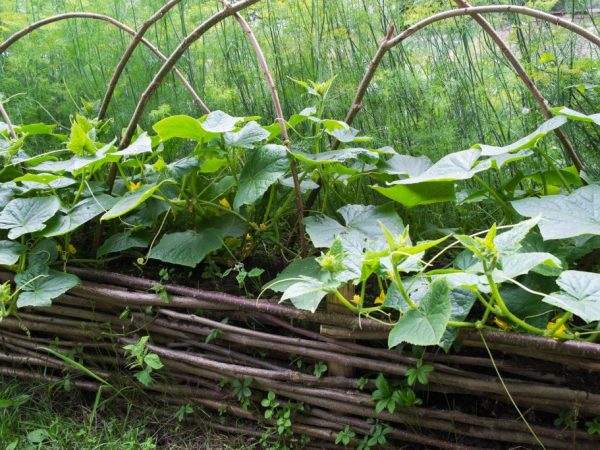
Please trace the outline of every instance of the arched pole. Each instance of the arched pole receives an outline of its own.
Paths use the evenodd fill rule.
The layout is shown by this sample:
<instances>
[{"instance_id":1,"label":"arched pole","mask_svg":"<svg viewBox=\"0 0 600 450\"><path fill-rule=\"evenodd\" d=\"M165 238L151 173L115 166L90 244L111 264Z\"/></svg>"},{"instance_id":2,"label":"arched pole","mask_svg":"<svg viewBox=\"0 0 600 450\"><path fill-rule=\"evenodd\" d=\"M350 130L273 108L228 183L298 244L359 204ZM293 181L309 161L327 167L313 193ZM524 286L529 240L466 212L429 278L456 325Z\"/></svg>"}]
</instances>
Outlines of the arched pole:
<instances>
[{"instance_id":1,"label":"arched pole","mask_svg":"<svg viewBox=\"0 0 600 450\"><path fill-rule=\"evenodd\" d=\"M226 18L247 7L258 2L260 0L242 0L229 7L222 10L216 13L197 27L181 41L177 47L167 59L149 84L139 100L135 110L125 131L119 145L121 149L126 147L129 144L146 106L152 96L156 91L164 78L191 45L205 34L204 33ZM116 174L116 166L111 171L113 181Z\"/></svg>"},{"instance_id":2,"label":"arched pole","mask_svg":"<svg viewBox=\"0 0 600 450\"><path fill-rule=\"evenodd\" d=\"M117 27L135 37L137 33L125 24L109 16L94 13L76 12L72 12L53 16L43 19L28 26L16 32L0 44L0 56L12 45L19 40L37 29L49 24L68 19L91 19L105 21ZM173 67L173 71L201 109L205 106L200 98L186 78L177 68ZM163 62L167 61L167 57L158 50L158 48L145 38L141 38L139 41L149 49Z\"/></svg>"},{"instance_id":3,"label":"arched pole","mask_svg":"<svg viewBox=\"0 0 600 450\"><path fill-rule=\"evenodd\" d=\"M380 45L374 57L370 62L357 90L346 117L346 122L350 125L362 107L363 98L384 55L390 50L418 31L436 22L454 17L470 15L474 18L478 16L485 21L480 14L491 13L515 13L530 16L570 30L596 45L600 48L600 37L575 24L552 15L526 7L507 5L496 5L493 6L469 7L446 11L433 15L414 24L394 37L390 36L390 29ZM579 169L583 165L575 151L571 152L567 149L571 148L569 140L566 148L572 161ZM318 180L319 188L312 191L307 200L306 207L310 208L315 201L320 190L321 180ZM533 89L538 93L544 103L543 111L547 110L551 117L549 109L536 86L531 81L531 85L523 80L528 88ZM508 50L513 59L509 57L510 63L516 62L527 79L529 78L515 56L506 47L502 41L502 46ZM333 148L337 148L339 141L333 142ZM539 98L532 92L538 103ZM490 24L489 28L497 35ZM513 65L517 71L517 66Z\"/></svg>"},{"instance_id":4,"label":"arched pole","mask_svg":"<svg viewBox=\"0 0 600 450\"><path fill-rule=\"evenodd\" d=\"M548 102L540 91L535 83L527 73L516 56L488 21L481 14L473 14L472 17L489 36L501 51L512 66L519 77L525 86L529 91L537 103L545 119L550 119L552 115ZM561 143L567 154L579 172L584 168L581 160L575 149L566 135L561 129L557 128L554 132ZM466 0L453 0L461 8L472 7Z\"/></svg>"},{"instance_id":5,"label":"arched pole","mask_svg":"<svg viewBox=\"0 0 600 450\"><path fill-rule=\"evenodd\" d=\"M263 51L251 28L248 23L238 12L234 16L247 36L254 50L270 92L276 118L279 124L284 145L287 147L290 160L290 164L295 193L295 200L297 211L297 221L300 238L301 255L306 257L307 249L303 220L304 213L301 189L296 162L294 157L291 153L291 142L287 131L287 127L277 89L274 79L270 70ZM226 0L219 0L226 8L232 5Z\"/></svg>"},{"instance_id":6,"label":"arched pole","mask_svg":"<svg viewBox=\"0 0 600 450\"><path fill-rule=\"evenodd\" d=\"M104 119L109 105L120 78L125 68L133 53L143 38L148 29L182 0L171 0L163 6L144 22L135 34L118 63L112 75L100 107L98 115L98 119ZM211 112L206 105L192 89L192 94L197 104L204 113ZM167 59L164 56L163 62Z\"/></svg>"},{"instance_id":7,"label":"arched pole","mask_svg":"<svg viewBox=\"0 0 600 450\"><path fill-rule=\"evenodd\" d=\"M433 15L414 24L391 39L385 39L379 49L377 53L385 53L393 48L418 31L436 22L450 18L469 15L474 16L481 14L492 13L515 13L530 16L553 24L568 29L584 38L600 48L600 37L577 25L552 15L526 7L507 5L469 7L446 11ZM358 88L347 117L353 119L360 108L365 94L377 68L382 58L372 61L376 64L370 64Z\"/></svg>"}]
</instances>

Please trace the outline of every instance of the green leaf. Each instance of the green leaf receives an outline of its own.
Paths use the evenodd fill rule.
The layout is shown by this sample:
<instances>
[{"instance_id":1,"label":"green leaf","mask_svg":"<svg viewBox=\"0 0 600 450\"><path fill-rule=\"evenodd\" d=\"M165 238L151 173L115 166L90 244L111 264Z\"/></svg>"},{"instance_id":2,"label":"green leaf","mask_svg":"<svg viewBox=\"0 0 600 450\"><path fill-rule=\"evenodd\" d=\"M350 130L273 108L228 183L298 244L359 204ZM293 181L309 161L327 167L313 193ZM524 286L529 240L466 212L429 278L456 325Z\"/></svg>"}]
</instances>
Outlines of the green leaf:
<instances>
[{"instance_id":1,"label":"green leaf","mask_svg":"<svg viewBox=\"0 0 600 450\"><path fill-rule=\"evenodd\" d=\"M159 243L154 247L150 253L149 258L158 260L169 263L181 265L194 268L198 264L210 253L222 247L223 242L218 230L212 229L206 229L198 233L191 231L173 233L164 235Z\"/></svg>"},{"instance_id":2,"label":"green leaf","mask_svg":"<svg viewBox=\"0 0 600 450\"><path fill-rule=\"evenodd\" d=\"M171 180L165 180L157 184L144 186L133 191L130 191L125 194L101 217L101 221L114 219L130 212L135 209L151 197L161 185Z\"/></svg>"},{"instance_id":3,"label":"green leaf","mask_svg":"<svg viewBox=\"0 0 600 450\"><path fill-rule=\"evenodd\" d=\"M583 122L594 123L600 126L600 113L595 114L591 115L586 115L577 111L564 107L560 107L558 108L553 108L552 111L553 113L563 115L569 119ZM598 86L593 86L596 88Z\"/></svg>"},{"instance_id":4,"label":"green leaf","mask_svg":"<svg viewBox=\"0 0 600 450\"><path fill-rule=\"evenodd\" d=\"M250 121L242 129L236 132L229 132L225 133L225 141L228 145L241 148L252 148L254 144L267 139L270 135L269 131L268 131L263 128L255 121Z\"/></svg>"},{"instance_id":5,"label":"green leaf","mask_svg":"<svg viewBox=\"0 0 600 450\"><path fill-rule=\"evenodd\" d=\"M0 243L0 265L12 265L16 263L21 255L26 251L26 247L20 243L9 241L2 240Z\"/></svg>"},{"instance_id":6,"label":"green leaf","mask_svg":"<svg viewBox=\"0 0 600 450\"><path fill-rule=\"evenodd\" d=\"M48 220L60 209L60 201L56 196L32 198L16 199L9 202L0 214L0 229L9 229L8 235L9 239L15 239L27 233L30 233L44 229Z\"/></svg>"},{"instance_id":7,"label":"green leaf","mask_svg":"<svg viewBox=\"0 0 600 450\"><path fill-rule=\"evenodd\" d=\"M479 144L474 147L481 149L481 156L493 156L513 152L524 149L533 147L537 142L540 139L552 131L565 124L567 121L566 117L562 116L556 116L543 123L539 128L529 135L509 145L501 147Z\"/></svg>"},{"instance_id":8,"label":"green leaf","mask_svg":"<svg viewBox=\"0 0 600 450\"><path fill-rule=\"evenodd\" d=\"M443 182L425 182L417 184L401 185L395 185L391 187L370 186L375 190L381 194L409 208L422 205L453 201L456 199L455 186L454 182L448 181Z\"/></svg>"},{"instance_id":9,"label":"green leaf","mask_svg":"<svg viewBox=\"0 0 600 450\"><path fill-rule=\"evenodd\" d=\"M36 307L50 306L53 299L58 297L79 284L80 280L74 275L53 270L49 270L47 266L34 266L15 276L15 282L20 291L17 301L17 307L19 308L31 306Z\"/></svg>"},{"instance_id":10,"label":"green leaf","mask_svg":"<svg viewBox=\"0 0 600 450\"><path fill-rule=\"evenodd\" d=\"M401 317L388 336L388 347L392 348L405 341L410 344L423 346L439 344L445 331L451 316L452 308L450 300L450 289L448 283L442 279L438 279L432 283L430 289L422 300L417 310L412 309L407 312Z\"/></svg>"},{"instance_id":11,"label":"green leaf","mask_svg":"<svg viewBox=\"0 0 600 450\"><path fill-rule=\"evenodd\" d=\"M451 311L450 321L456 322L460 322L465 320L470 312L476 300L476 294L468 289L457 288L452 290L450 293ZM458 328L450 327L445 330L445 331L438 345L447 353L458 335Z\"/></svg>"},{"instance_id":12,"label":"green leaf","mask_svg":"<svg viewBox=\"0 0 600 450\"><path fill-rule=\"evenodd\" d=\"M162 120L153 125L153 128L157 133L163 142L176 138L191 139L197 141L204 140L208 135L206 131L200 126L200 121L189 116L183 115L175 115Z\"/></svg>"},{"instance_id":13,"label":"green leaf","mask_svg":"<svg viewBox=\"0 0 600 450\"><path fill-rule=\"evenodd\" d=\"M390 185L395 185L399 184L404 185L435 181L453 181L470 179L475 174L485 169L475 167L475 164L481 153L478 149L470 149L449 154L442 158L418 176L395 181L390 183Z\"/></svg>"},{"instance_id":14,"label":"green leaf","mask_svg":"<svg viewBox=\"0 0 600 450\"><path fill-rule=\"evenodd\" d=\"M314 165L325 164L333 164L337 162L344 162L348 160L353 160L357 159L369 163L376 163L379 159L379 154L371 150L360 148L348 148L350 149L335 150L323 152L317 154L313 154L299 151L293 153L294 157L299 160L308 164Z\"/></svg>"},{"instance_id":15,"label":"green leaf","mask_svg":"<svg viewBox=\"0 0 600 450\"><path fill-rule=\"evenodd\" d=\"M540 216L539 228L544 240L555 239L562 239L579 236L586 234L600 235L600 185L590 185L581 188L568 195L558 195L536 198L532 197L512 202L512 205L518 213L526 217L533 217Z\"/></svg>"},{"instance_id":16,"label":"green leaf","mask_svg":"<svg viewBox=\"0 0 600 450\"><path fill-rule=\"evenodd\" d=\"M320 266L315 258L306 258L304 259L298 259L291 262L276 278L264 285L263 289L270 289L276 292L284 292L289 287L298 281L300 277L321 279L323 273Z\"/></svg>"},{"instance_id":17,"label":"green leaf","mask_svg":"<svg viewBox=\"0 0 600 450\"><path fill-rule=\"evenodd\" d=\"M46 161L36 164L39 160L33 160L31 170L45 172L68 172L78 176L84 169L89 172L94 172L107 163L118 160L120 156L113 156L109 151L113 149L113 141L100 149L94 155L78 156L76 155L67 160L50 161Z\"/></svg>"},{"instance_id":18,"label":"green leaf","mask_svg":"<svg viewBox=\"0 0 600 450\"><path fill-rule=\"evenodd\" d=\"M152 153L152 141L146 132L139 135L135 142L130 145L124 149L113 153L114 155L125 156L133 156L145 153Z\"/></svg>"},{"instance_id":19,"label":"green leaf","mask_svg":"<svg viewBox=\"0 0 600 450\"><path fill-rule=\"evenodd\" d=\"M558 278L556 282L563 291L555 292L543 298L544 302L562 309L571 312L586 322L591 322L600 320L600 274L594 273L571 270L566 270Z\"/></svg>"},{"instance_id":20,"label":"green leaf","mask_svg":"<svg viewBox=\"0 0 600 450\"><path fill-rule=\"evenodd\" d=\"M67 144L67 148L75 154L79 156L83 156L85 154L93 154L97 151L93 141L88 134L79 123L75 122L72 126L69 140Z\"/></svg>"},{"instance_id":21,"label":"green leaf","mask_svg":"<svg viewBox=\"0 0 600 450\"><path fill-rule=\"evenodd\" d=\"M293 283L293 284L286 288L281 297L281 301L288 299L290 299L294 306L299 309L315 312L322 299L327 295L328 290L336 286L318 279L303 276L299 276L300 280Z\"/></svg>"},{"instance_id":22,"label":"green leaf","mask_svg":"<svg viewBox=\"0 0 600 450\"><path fill-rule=\"evenodd\" d=\"M98 258L111 253L121 252L133 248L146 248L151 240L148 237L130 232L121 232L123 233L118 233L111 236L101 245L97 252L97 256Z\"/></svg>"},{"instance_id":23,"label":"green leaf","mask_svg":"<svg viewBox=\"0 0 600 450\"><path fill-rule=\"evenodd\" d=\"M532 219L523 221L513 226L506 231L499 233L494 240L494 245L498 251L508 255L518 252L522 246L522 242L533 227L539 223L539 218L536 217Z\"/></svg>"},{"instance_id":24,"label":"green leaf","mask_svg":"<svg viewBox=\"0 0 600 450\"><path fill-rule=\"evenodd\" d=\"M285 174L289 166L289 161L287 155L287 149L280 145L269 144L253 151L243 168L239 181L240 185L235 197L233 206L236 210L243 205L253 204L262 197L269 187Z\"/></svg>"},{"instance_id":25,"label":"green leaf","mask_svg":"<svg viewBox=\"0 0 600 450\"><path fill-rule=\"evenodd\" d=\"M343 217L345 225L341 224L337 221L326 216L310 216L304 220L307 232L314 246L318 248L329 248L338 236L344 237L353 233L360 239L376 242L385 242L385 236L380 226L381 222L394 234L401 234L405 228L402 220L391 205L374 206L370 205L346 205L337 211Z\"/></svg>"},{"instance_id":26,"label":"green leaf","mask_svg":"<svg viewBox=\"0 0 600 450\"><path fill-rule=\"evenodd\" d=\"M530 324L539 328L544 328L550 319L550 315L556 308L543 302L540 295L527 291L519 286L509 283L500 286L500 293L509 311L518 317ZM530 289L537 292L548 293L557 288L553 279L533 273L521 278L520 283Z\"/></svg>"},{"instance_id":27,"label":"green leaf","mask_svg":"<svg viewBox=\"0 0 600 450\"><path fill-rule=\"evenodd\" d=\"M211 133L219 134L232 131L236 128L236 124L245 119L241 117L234 117L222 111L218 110L210 113L201 121L201 127L208 132Z\"/></svg>"},{"instance_id":28,"label":"green leaf","mask_svg":"<svg viewBox=\"0 0 600 450\"><path fill-rule=\"evenodd\" d=\"M51 237L64 235L73 231L102 213L108 208L114 204L115 199L108 195L104 194L88 198L81 201L65 214L60 214L54 217L48 222L46 228L39 234L45 237Z\"/></svg>"},{"instance_id":29,"label":"green leaf","mask_svg":"<svg viewBox=\"0 0 600 450\"><path fill-rule=\"evenodd\" d=\"M432 162L428 157L424 156L417 157L406 155L396 155L379 166L380 170L385 173L393 175L402 175L412 177L416 177L422 174L434 164Z\"/></svg>"},{"instance_id":30,"label":"green leaf","mask_svg":"<svg viewBox=\"0 0 600 450\"><path fill-rule=\"evenodd\" d=\"M151 368L155 370L157 370L163 367L165 367L164 366L160 359L158 355L154 353L148 353L144 358L144 363Z\"/></svg>"}]
</instances>

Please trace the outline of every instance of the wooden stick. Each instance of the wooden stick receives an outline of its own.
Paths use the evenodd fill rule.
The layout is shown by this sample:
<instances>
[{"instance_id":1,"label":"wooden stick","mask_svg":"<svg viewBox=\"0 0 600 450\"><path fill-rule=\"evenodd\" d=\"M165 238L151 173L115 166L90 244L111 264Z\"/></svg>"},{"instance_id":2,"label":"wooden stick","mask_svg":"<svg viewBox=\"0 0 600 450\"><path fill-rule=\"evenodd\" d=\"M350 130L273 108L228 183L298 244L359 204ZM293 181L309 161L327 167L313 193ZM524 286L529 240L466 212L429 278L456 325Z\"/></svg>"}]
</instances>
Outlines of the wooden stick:
<instances>
[{"instance_id":1,"label":"wooden stick","mask_svg":"<svg viewBox=\"0 0 600 450\"><path fill-rule=\"evenodd\" d=\"M276 118L280 127L283 142L287 149L295 193L295 197L298 231L300 238L301 255L305 257L308 250L304 228L303 218L304 214L302 195L296 161L291 151L291 142L287 131L287 127L275 82L267 62L263 51L251 28L245 19L237 11L234 16L247 36L254 50L265 80L270 92ZM223 4L225 8L231 8L231 3L227 0L218 0Z\"/></svg>"},{"instance_id":2,"label":"wooden stick","mask_svg":"<svg viewBox=\"0 0 600 450\"><path fill-rule=\"evenodd\" d=\"M544 97L533 80L529 76L515 55L510 49L488 21L484 17L479 14L473 14L472 17L490 37L501 51L509 62L513 67L517 74L536 101L542 113L547 120L553 117L548 101ZM576 151L567 137L561 129L557 128L553 130L566 152L578 171L583 170L583 165ZM467 8L472 6L465 0L453 0L461 8Z\"/></svg>"},{"instance_id":3,"label":"wooden stick","mask_svg":"<svg viewBox=\"0 0 600 450\"><path fill-rule=\"evenodd\" d=\"M180 0L171 0L164 5L154 14L146 20L135 34L118 63L109 82L102 102L98 114L98 118L102 120L105 116L114 91L125 68L134 51L149 28L160 19L171 9L182 1ZM206 105L192 88L191 93L201 110L206 113L211 112ZM166 57L160 59L165 61Z\"/></svg>"},{"instance_id":4,"label":"wooden stick","mask_svg":"<svg viewBox=\"0 0 600 450\"><path fill-rule=\"evenodd\" d=\"M17 139L17 135L15 131L14 127L7 112L2 103L1 101L0 103L0 114L2 117L7 126L12 139Z\"/></svg>"}]
</instances>

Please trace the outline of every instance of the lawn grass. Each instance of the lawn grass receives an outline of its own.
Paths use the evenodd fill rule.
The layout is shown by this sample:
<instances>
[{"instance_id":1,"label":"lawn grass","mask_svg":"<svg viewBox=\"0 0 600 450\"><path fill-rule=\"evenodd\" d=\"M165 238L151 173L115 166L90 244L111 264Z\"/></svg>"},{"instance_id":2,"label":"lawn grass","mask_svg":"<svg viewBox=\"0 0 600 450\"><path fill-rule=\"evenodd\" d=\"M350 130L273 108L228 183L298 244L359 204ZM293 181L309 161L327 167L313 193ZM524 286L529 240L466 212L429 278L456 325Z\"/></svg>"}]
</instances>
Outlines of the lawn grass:
<instances>
[{"instance_id":1,"label":"lawn grass","mask_svg":"<svg viewBox=\"0 0 600 450\"><path fill-rule=\"evenodd\" d=\"M120 400L102 400L94 413L94 396L75 391L67 392L61 386L19 381L0 377L0 450L58 449L99 450L205 449L253 449L243 437L227 436L212 429L207 415L196 406L191 413L177 415L178 408L144 401L137 401L125 404Z\"/></svg>"}]
</instances>

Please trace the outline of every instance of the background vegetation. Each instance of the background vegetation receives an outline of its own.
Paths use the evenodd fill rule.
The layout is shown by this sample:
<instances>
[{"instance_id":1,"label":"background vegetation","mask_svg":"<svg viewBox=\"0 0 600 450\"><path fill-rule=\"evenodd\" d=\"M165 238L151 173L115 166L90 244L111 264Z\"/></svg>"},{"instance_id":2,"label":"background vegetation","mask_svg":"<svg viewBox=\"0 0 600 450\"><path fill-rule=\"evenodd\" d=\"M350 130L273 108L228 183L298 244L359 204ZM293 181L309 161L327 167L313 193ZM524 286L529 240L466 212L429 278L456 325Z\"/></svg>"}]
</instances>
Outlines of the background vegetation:
<instances>
[{"instance_id":1,"label":"background vegetation","mask_svg":"<svg viewBox=\"0 0 600 450\"><path fill-rule=\"evenodd\" d=\"M501 53L471 18L449 20L420 32L386 56L369 91L355 127L376 138L376 143L395 146L400 153L425 154L435 160L446 153L468 147L475 142L507 143L531 131L543 120L535 103ZM432 13L456 7L451 1L416 1L362 0L335 2L324 0L269 0L260 3L245 14L267 54L281 92L284 109L288 116L308 106L311 101L290 78L322 80L337 76L328 100L326 116L343 119L367 64L388 27L394 23L399 30ZM93 21L69 20L47 27L25 38L0 58L0 93L14 97L7 106L17 123L58 122L67 130L73 109L82 106L81 98L94 105L101 99L108 79L131 37L108 24ZM568 106L586 113L597 112L600 101L598 91L583 86L598 83L600 72L599 52L564 30L540 22L511 15L490 15L486 16L514 48L552 106ZM272 106L253 52L235 20L228 20L211 32L185 56L179 66L210 108L248 116L258 114L269 120L273 117ZM70 11L92 11L110 15L135 28L162 5L164 1L4 0L0 6L0 37L4 38L30 22L55 14ZM109 111L117 130L126 123L139 96L161 64L148 50L140 48L128 66ZM167 55L184 35L218 8L218 2L182 2L146 35ZM173 77L154 98L148 124L170 113L201 115L181 85ZM597 20L585 11L600 7L598 0L583 0L575 2L535 1L515 2L544 10L567 11L579 23L597 31ZM580 130L573 141L590 166L596 167L591 143L596 136Z\"/></svg>"}]
</instances>

